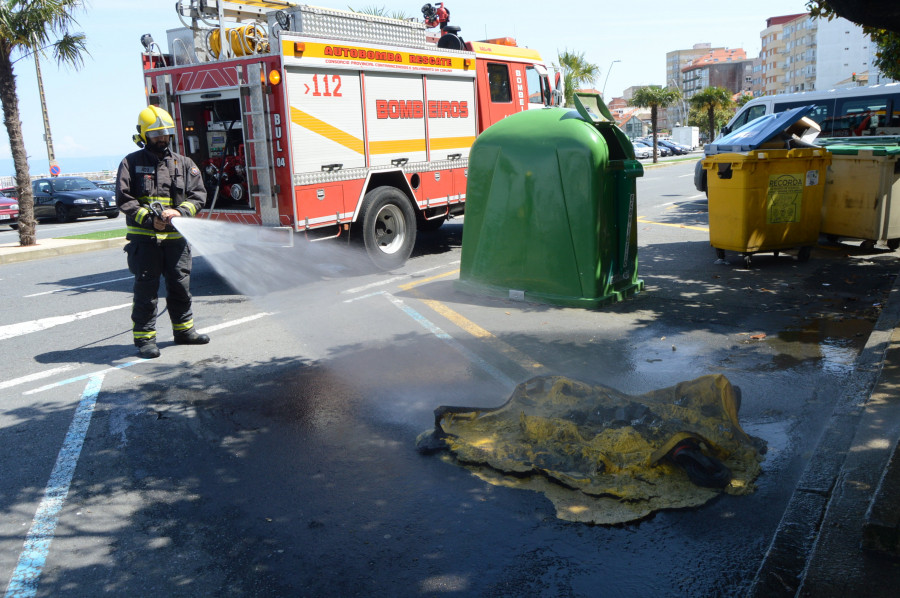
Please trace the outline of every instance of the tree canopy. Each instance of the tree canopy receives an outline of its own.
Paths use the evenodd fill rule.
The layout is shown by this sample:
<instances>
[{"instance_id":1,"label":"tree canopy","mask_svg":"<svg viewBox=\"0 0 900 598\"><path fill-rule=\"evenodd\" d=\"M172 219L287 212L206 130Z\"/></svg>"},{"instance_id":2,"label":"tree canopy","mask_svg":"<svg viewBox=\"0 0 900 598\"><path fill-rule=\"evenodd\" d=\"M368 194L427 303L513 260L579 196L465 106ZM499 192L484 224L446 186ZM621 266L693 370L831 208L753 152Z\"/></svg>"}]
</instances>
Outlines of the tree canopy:
<instances>
[{"instance_id":1,"label":"tree canopy","mask_svg":"<svg viewBox=\"0 0 900 598\"><path fill-rule=\"evenodd\" d=\"M646 86L636 90L629 101L629 105L651 109L651 128L653 140L653 163L658 161L657 141L658 137L658 108L666 108L679 100L682 96L681 92L678 88L669 87L663 88L659 86Z\"/></svg>"},{"instance_id":2,"label":"tree canopy","mask_svg":"<svg viewBox=\"0 0 900 598\"><path fill-rule=\"evenodd\" d=\"M900 3L881 0L808 0L806 6L812 16L817 17L829 17L834 14L865 27L880 29L900 34Z\"/></svg>"},{"instance_id":3,"label":"tree canopy","mask_svg":"<svg viewBox=\"0 0 900 598\"><path fill-rule=\"evenodd\" d=\"M19 206L19 236L22 247L36 243L33 201L29 169L20 120L14 65L20 59L50 49L58 64L68 64L77 68L81 66L87 53L84 34L69 31L78 24L72 13L83 7L83 0L4 0L0 5L0 96L15 169Z\"/></svg>"},{"instance_id":4,"label":"tree canopy","mask_svg":"<svg viewBox=\"0 0 900 598\"><path fill-rule=\"evenodd\" d=\"M406 12L394 10L392 11L383 6L370 5L357 10L348 6L348 10L356 13L402 20L407 20L411 18Z\"/></svg>"},{"instance_id":5,"label":"tree canopy","mask_svg":"<svg viewBox=\"0 0 900 598\"><path fill-rule=\"evenodd\" d=\"M576 53L565 50L558 55L559 65L563 71L564 90L566 103L567 107L573 105L573 98L575 89L585 84L592 83L600 73L599 67L595 64L587 62L583 53Z\"/></svg>"},{"instance_id":6,"label":"tree canopy","mask_svg":"<svg viewBox=\"0 0 900 598\"><path fill-rule=\"evenodd\" d=\"M690 98L691 105L700 111L706 111L707 116L708 134L708 140L711 141L715 139L716 133L716 120L717 112L731 107L733 103L731 99L732 93L730 90L720 87L707 87Z\"/></svg>"}]
</instances>

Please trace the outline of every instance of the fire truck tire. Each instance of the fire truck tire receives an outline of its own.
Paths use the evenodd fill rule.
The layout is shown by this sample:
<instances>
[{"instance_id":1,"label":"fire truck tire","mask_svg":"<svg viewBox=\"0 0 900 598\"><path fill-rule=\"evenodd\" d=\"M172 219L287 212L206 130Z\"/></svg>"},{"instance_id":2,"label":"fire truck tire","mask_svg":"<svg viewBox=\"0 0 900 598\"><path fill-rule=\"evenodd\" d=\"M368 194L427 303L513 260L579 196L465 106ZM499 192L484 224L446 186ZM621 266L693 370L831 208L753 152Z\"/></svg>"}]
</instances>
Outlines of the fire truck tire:
<instances>
[{"instance_id":1,"label":"fire truck tire","mask_svg":"<svg viewBox=\"0 0 900 598\"><path fill-rule=\"evenodd\" d=\"M362 239L368 255L375 265L384 270L390 270L402 266L408 259L414 246L416 237L416 216L406 195L394 187L382 186L369 191L364 198L358 220L362 225Z\"/></svg>"}]
</instances>

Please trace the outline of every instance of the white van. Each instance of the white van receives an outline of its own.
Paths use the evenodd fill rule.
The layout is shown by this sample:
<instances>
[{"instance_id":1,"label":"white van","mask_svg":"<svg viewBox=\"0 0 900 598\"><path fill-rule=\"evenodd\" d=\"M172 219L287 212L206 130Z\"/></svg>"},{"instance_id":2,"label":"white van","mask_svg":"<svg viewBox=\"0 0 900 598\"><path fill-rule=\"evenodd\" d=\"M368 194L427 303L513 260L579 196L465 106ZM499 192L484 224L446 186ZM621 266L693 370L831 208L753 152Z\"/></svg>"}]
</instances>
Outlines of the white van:
<instances>
[{"instance_id":1,"label":"white van","mask_svg":"<svg viewBox=\"0 0 900 598\"><path fill-rule=\"evenodd\" d=\"M883 85L762 96L746 103L722 129L720 136L725 135L764 115L779 113L795 107L815 105L814 109L808 116L817 122L821 128L819 139L893 135L900 136L900 83L891 83ZM700 191L707 191L705 172L698 161L695 169L694 186Z\"/></svg>"}]
</instances>

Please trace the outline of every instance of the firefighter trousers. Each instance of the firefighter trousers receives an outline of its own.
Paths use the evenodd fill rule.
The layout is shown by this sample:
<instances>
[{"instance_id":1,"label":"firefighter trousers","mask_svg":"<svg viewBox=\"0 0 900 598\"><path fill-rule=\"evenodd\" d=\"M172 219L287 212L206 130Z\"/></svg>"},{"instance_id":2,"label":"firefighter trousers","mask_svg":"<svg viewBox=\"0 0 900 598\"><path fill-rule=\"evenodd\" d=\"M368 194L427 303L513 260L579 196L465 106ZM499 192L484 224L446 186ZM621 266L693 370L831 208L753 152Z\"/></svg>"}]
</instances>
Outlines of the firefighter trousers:
<instances>
[{"instance_id":1,"label":"firefighter trousers","mask_svg":"<svg viewBox=\"0 0 900 598\"><path fill-rule=\"evenodd\" d=\"M166 289L166 303L174 333L178 335L186 332L193 328L190 287L190 278L192 259L190 247L184 238L166 240L130 241L125 248L128 258L128 268L134 275L132 320L134 341L136 345L151 341L155 343L158 295L160 276L164 276Z\"/></svg>"}]
</instances>

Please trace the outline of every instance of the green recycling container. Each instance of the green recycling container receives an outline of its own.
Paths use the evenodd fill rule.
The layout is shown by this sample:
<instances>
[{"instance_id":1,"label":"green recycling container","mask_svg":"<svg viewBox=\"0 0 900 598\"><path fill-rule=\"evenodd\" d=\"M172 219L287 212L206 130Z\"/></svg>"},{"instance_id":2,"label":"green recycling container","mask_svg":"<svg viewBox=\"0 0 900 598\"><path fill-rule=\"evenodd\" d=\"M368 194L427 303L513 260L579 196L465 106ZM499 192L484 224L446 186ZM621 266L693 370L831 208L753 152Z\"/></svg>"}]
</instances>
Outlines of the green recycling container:
<instances>
[{"instance_id":1,"label":"green recycling container","mask_svg":"<svg viewBox=\"0 0 900 598\"><path fill-rule=\"evenodd\" d=\"M460 273L456 286L461 291L557 305L594 308L620 300L643 289L643 282L637 276L636 178L643 175L643 167L634 157L632 144L619 129L598 95L576 98L576 109L548 108L517 113L491 126L478 137L470 153Z\"/></svg>"}]
</instances>

